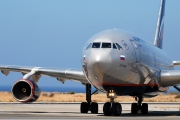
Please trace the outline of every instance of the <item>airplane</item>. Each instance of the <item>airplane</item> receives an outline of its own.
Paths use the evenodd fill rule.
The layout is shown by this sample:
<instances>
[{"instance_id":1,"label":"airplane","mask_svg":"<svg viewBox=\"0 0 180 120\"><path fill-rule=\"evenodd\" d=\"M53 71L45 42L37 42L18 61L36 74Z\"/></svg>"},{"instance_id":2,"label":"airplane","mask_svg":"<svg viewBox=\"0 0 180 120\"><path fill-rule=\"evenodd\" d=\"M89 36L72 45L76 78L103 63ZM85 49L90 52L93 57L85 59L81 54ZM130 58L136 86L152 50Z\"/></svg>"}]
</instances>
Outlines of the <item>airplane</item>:
<instances>
[{"instance_id":1,"label":"airplane","mask_svg":"<svg viewBox=\"0 0 180 120\"><path fill-rule=\"evenodd\" d=\"M86 86L86 102L82 102L80 106L80 113L88 113L89 110L94 114L98 113L98 103L91 100L91 96L98 91L105 92L110 101L105 103L103 107L103 112L105 116L120 116L122 112L122 107L120 103L114 101L117 96L128 95L134 97L137 102L131 104L131 114L137 114L139 110L143 114L148 114L148 103L143 103L143 98L147 98L154 97L158 95L163 92L167 92L170 86L172 86L180 92L180 88L177 87L180 83L180 70L174 70L174 67L180 65L180 61L172 61L168 55L162 50L163 36L164 27L165 5L166 0L161 0L160 7L155 36L154 43L152 44L142 39L136 35L130 32L124 30L118 29L109 29L98 33L91 37L86 43L82 52L81 62L82 64L82 70L68 69L58 69L38 67L28 67L18 66L4 65L0 65L0 69L3 74L7 76L11 72L20 72L24 75L22 78L16 81L12 87L12 94L15 100L25 103L30 102L35 102L39 97L41 92L39 87L37 83L40 80L41 76L49 76L55 78L63 83L66 80L75 80L81 83ZM91 88L93 86L97 89L92 93Z\"/></svg>"}]
</instances>

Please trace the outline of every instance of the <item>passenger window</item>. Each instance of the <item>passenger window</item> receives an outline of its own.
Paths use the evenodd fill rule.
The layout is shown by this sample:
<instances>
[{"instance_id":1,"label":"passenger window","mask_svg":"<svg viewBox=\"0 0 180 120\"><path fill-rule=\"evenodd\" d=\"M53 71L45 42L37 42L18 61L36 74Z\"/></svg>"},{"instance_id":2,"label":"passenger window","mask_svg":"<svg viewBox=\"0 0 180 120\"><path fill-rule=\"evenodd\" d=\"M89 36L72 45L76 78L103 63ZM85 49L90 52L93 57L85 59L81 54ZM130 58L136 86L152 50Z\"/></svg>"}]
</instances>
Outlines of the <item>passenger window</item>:
<instances>
[{"instance_id":1,"label":"passenger window","mask_svg":"<svg viewBox=\"0 0 180 120\"><path fill-rule=\"evenodd\" d=\"M102 48L111 48L111 43L102 43Z\"/></svg>"},{"instance_id":2,"label":"passenger window","mask_svg":"<svg viewBox=\"0 0 180 120\"><path fill-rule=\"evenodd\" d=\"M117 43L115 43L118 49L121 50L123 48Z\"/></svg>"},{"instance_id":3,"label":"passenger window","mask_svg":"<svg viewBox=\"0 0 180 120\"><path fill-rule=\"evenodd\" d=\"M113 43L113 49L117 49L116 45Z\"/></svg>"},{"instance_id":4,"label":"passenger window","mask_svg":"<svg viewBox=\"0 0 180 120\"><path fill-rule=\"evenodd\" d=\"M92 48L100 48L100 43L93 43Z\"/></svg>"},{"instance_id":5,"label":"passenger window","mask_svg":"<svg viewBox=\"0 0 180 120\"><path fill-rule=\"evenodd\" d=\"M92 43L90 43L86 49L87 50L91 48L92 47Z\"/></svg>"}]
</instances>

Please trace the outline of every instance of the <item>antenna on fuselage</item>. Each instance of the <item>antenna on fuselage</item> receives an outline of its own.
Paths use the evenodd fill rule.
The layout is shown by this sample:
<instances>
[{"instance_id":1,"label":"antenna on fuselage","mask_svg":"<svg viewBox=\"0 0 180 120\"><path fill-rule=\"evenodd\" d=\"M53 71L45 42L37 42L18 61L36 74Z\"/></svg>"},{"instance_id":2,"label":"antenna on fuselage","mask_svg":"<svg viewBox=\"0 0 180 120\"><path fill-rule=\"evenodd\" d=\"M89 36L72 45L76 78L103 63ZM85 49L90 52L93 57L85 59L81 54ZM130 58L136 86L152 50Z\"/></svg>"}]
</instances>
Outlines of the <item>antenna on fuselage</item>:
<instances>
[{"instance_id":1,"label":"antenna on fuselage","mask_svg":"<svg viewBox=\"0 0 180 120\"><path fill-rule=\"evenodd\" d=\"M164 27L164 23L165 9L165 4L166 0L161 0L161 2L160 6L158 19L157 24L155 36L154 43L154 45L161 49L162 49L163 37Z\"/></svg>"}]
</instances>

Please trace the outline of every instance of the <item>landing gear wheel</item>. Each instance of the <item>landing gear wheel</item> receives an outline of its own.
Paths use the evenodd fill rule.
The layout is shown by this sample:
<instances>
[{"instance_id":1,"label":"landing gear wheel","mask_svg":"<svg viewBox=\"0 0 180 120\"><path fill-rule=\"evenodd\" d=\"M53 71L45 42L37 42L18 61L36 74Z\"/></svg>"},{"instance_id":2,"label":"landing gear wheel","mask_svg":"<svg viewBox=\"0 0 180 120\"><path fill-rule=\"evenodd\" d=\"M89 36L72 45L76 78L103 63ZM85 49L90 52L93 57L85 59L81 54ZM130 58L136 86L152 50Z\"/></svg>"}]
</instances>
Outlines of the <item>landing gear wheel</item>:
<instances>
[{"instance_id":1,"label":"landing gear wheel","mask_svg":"<svg viewBox=\"0 0 180 120\"><path fill-rule=\"evenodd\" d=\"M110 102L106 102L103 107L103 112L105 116L111 116L112 115L111 104Z\"/></svg>"},{"instance_id":2,"label":"landing gear wheel","mask_svg":"<svg viewBox=\"0 0 180 120\"><path fill-rule=\"evenodd\" d=\"M141 110L142 114L148 114L148 104L147 103L143 103L141 107Z\"/></svg>"},{"instance_id":3,"label":"landing gear wheel","mask_svg":"<svg viewBox=\"0 0 180 120\"><path fill-rule=\"evenodd\" d=\"M87 102L83 102L81 103L80 112L83 113L88 113L89 106Z\"/></svg>"},{"instance_id":4,"label":"landing gear wheel","mask_svg":"<svg viewBox=\"0 0 180 120\"><path fill-rule=\"evenodd\" d=\"M91 105L91 113L96 114L98 113L98 104L96 102L92 102Z\"/></svg>"},{"instance_id":5,"label":"landing gear wheel","mask_svg":"<svg viewBox=\"0 0 180 120\"><path fill-rule=\"evenodd\" d=\"M132 103L131 108L131 114L137 114L138 110L138 106L137 103Z\"/></svg>"},{"instance_id":6,"label":"landing gear wheel","mask_svg":"<svg viewBox=\"0 0 180 120\"><path fill-rule=\"evenodd\" d=\"M120 116L122 111L122 107L120 103L113 103L112 108L112 114L115 116Z\"/></svg>"}]
</instances>

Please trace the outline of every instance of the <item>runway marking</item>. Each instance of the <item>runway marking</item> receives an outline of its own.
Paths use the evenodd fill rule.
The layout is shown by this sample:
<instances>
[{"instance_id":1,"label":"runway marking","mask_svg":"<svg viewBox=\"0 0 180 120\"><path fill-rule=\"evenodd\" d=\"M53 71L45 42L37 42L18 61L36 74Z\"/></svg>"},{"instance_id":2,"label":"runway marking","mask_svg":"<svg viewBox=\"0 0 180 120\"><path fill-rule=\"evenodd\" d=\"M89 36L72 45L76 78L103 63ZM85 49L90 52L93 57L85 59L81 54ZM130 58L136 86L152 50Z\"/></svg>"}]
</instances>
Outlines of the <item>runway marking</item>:
<instances>
[{"instance_id":1,"label":"runway marking","mask_svg":"<svg viewBox=\"0 0 180 120\"><path fill-rule=\"evenodd\" d=\"M131 106L131 103L127 103L123 104L122 102L122 109L123 107L122 115L117 117L108 116L108 117L103 115L103 105L101 102L99 105L99 114L91 114L90 112L87 114L81 114L79 108L79 104L72 104L74 103L66 104L68 103L64 104L63 103L59 104L40 104L36 103L28 104L12 104L14 103L8 104L2 104L1 102L0 107L0 115L0 119L77 119L75 120L84 119L89 119L87 120L94 119L131 119L129 120L135 119L142 120L147 119L145 120L161 119L165 120L174 119L180 119L179 103L160 103L160 106L155 103L150 103L149 106L149 114L147 115L143 115L140 113L136 115L132 115L130 110Z\"/></svg>"}]
</instances>

